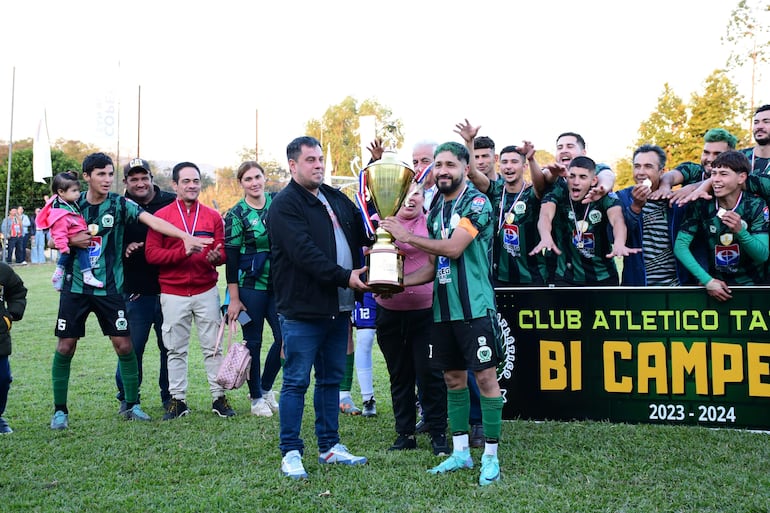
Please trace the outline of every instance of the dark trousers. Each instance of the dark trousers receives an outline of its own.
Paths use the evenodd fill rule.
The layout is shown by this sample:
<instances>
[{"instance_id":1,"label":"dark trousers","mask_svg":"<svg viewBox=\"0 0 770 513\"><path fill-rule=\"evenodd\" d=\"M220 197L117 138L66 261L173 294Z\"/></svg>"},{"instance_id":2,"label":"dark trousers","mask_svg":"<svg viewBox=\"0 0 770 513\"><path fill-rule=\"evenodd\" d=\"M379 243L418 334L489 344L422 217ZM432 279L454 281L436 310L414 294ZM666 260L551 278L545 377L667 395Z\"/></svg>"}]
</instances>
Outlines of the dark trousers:
<instances>
[{"instance_id":1,"label":"dark trousers","mask_svg":"<svg viewBox=\"0 0 770 513\"><path fill-rule=\"evenodd\" d=\"M15 260L17 264L22 263L25 259L25 252L23 246L23 237L9 237L7 243L7 256L6 260L8 264L12 264L12 257L15 253Z\"/></svg>"},{"instance_id":2,"label":"dark trousers","mask_svg":"<svg viewBox=\"0 0 770 513\"><path fill-rule=\"evenodd\" d=\"M7 356L0 356L0 416L2 416L6 408L9 390L12 379L9 357Z\"/></svg>"},{"instance_id":3,"label":"dark trousers","mask_svg":"<svg viewBox=\"0 0 770 513\"><path fill-rule=\"evenodd\" d=\"M429 364L429 346L433 321L432 308L413 311L400 311L390 310L378 305L376 317L377 340L386 362L390 378L392 402L395 421L395 429L398 434L409 435L414 434L416 421L415 388L419 382L420 392L420 401L425 422L429 425L431 434L445 433L447 425L447 397L446 386L441 371L432 369Z\"/></svg>"},{"instance_id":4,"label":"dark trousers","mask_svg":"<svg viewBox=\"0 0 770 513\"><path fill-rule=\"evenodd\" d=\"M159 295L140 295L137 299L131 300L130 296L126 293L126 315L129 325L131 341L137 360L139 375L139 384L142 385L143 371L143 356L153 325L157 340L157 344L160 354L160 369L158 382L160 390L161 403L166 404L171 398L169 391L167 356L167 350L162 340L162 333L161 329L163 321ZM118 390L117 398L121 401L125 399L123 384L120 372L120 366L118 365L115 377Z\"/></svg>"}]
</instances>

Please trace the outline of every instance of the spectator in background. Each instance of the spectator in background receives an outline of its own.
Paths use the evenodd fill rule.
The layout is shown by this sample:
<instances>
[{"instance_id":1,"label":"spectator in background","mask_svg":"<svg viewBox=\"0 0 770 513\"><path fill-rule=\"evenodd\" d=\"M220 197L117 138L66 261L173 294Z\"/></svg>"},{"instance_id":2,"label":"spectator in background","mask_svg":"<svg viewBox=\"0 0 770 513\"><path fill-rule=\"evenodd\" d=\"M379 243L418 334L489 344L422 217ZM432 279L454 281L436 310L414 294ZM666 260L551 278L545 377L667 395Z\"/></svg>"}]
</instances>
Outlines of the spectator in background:
<instances>
[{"instance_id":1,"label":"spectator in background","mask_svg":"<svg viewBox=\"0 0 770 513\"><path fill-rule=\"evenodd\" d=\"M36 227L36 221L41 212L41 208L36 208L34 216L31 221L32 244L31 255L31 264L41 264L46 263L47 259L45 253L45 249L47 241L47 236L48 230L38 229Z\"/></svg>"},{"instance_id":2,"label":"spectator in background","mask_svg":"<svg viewBox=\"0 0 770 513\"><path fill-rule=\"evenodd\" d=\"M17 210L21 219L22 227L22 263L26 265L26 251L29 246L29 242L31 235L31 222L29 217L24 213L24 209L21 205L17 206Z\"/></svg>"}]
</instances>

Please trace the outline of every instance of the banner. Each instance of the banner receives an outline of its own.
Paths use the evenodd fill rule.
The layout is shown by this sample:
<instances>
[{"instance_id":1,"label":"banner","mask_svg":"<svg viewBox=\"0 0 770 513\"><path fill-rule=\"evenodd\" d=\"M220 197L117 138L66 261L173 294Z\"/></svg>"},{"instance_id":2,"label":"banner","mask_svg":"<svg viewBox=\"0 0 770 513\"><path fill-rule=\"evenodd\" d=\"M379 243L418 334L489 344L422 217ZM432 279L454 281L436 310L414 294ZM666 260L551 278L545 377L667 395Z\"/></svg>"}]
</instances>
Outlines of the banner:
<instances>
[{"instance_id":1,"label":"banner","mask_svg":"<svg viewBox=\"0 0 770 513\"><path fill-rule=\"evenodd\" d=\"M770 309L768 302L770 287L732 287L733 299L723 303L712 299L699 287L632 287L580 288L496 288L499 324L502 329L505 360L498 366L498 375L504 398L504 419L562 420L589 419L616 422L681 424L741 428L770 429Z\"/></svg>"},{"instance_id":2,"label":"banner","mask_svg":"<svg viewBox=\"0 0 770 513\"><path fill-rule=\"evenodd\" d=\"M44 111L38 122L36 133L33 142L33 179L35 182L46 183L44 178L52 176L52 163L49 137L48 133L46 113Z\"/></svg>"}]
</instances>

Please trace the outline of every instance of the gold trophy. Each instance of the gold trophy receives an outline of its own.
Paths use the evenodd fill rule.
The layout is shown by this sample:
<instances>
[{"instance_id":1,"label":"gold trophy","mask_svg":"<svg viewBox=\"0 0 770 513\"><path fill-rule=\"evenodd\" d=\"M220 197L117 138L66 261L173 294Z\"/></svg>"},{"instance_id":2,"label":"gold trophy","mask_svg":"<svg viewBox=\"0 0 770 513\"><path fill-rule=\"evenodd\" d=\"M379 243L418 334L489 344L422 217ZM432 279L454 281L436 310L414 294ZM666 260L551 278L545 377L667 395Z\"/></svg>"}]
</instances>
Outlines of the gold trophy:
<instances>
[{"instance_id":1,"label":"gold trophy","mask_svg":"<svg viewBox=\"0 0 770 513\"><path fill-rule=\"evenodd\" d=\"M386 150L381 159L370 164L362 171L365 175L366 185L378 216L382 219L396 214L404 201L414 178L415 172L409 165L399 160L393 151ZM376 242L366 255L368 270L368 284L374 293L397 293L403 291L403 275L404 253L393 244L391 234L379 226L376 231Z\"/></svg>"}]
</instances>

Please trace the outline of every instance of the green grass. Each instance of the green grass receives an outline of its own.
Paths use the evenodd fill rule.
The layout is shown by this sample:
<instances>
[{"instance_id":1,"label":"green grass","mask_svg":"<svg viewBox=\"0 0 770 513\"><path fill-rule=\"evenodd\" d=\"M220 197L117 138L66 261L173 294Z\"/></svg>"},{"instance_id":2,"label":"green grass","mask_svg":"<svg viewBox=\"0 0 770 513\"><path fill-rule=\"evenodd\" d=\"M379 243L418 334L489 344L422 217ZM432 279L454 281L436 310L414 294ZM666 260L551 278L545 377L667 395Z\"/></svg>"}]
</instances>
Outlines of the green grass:
<instances>
[{"instance_id":1,"label":"green grass","mask_svg":"<svg viewBox=\"0 0 770 513\"><path fill-rule=\"evenodd\" d=\"M194 414L172 422L163 422L157 387L157 350L151 343L146 351L143 406L156 419L149 423L128 423L118 419L113 376L116 358L107 338L101 336L93 315L73 361L70 389L70 430L55 433L47 427L52 413L50 369L55 340L52 333L59 298L49 284L52 265L17 268L30 289L26 318L14 326L13 382L6 417L16 432L0 438L0 512L25 511L90 512L94 511L161 512L279 512L386 511L409 512L678 512L770 512L769 439L767 434L677 426L623 425L595 422L557 422L505 421L500 452L504 481L484 489L477 487L477 469L441 476L428 475L425 470L441 461L430 453L428 439L419 436L419 450L393 454L385 451L394 438L387 376L381 354L375 349L375 384L378 418L341 417L341 438L353 451L367 456L371 462L363 467L320 467L316 462L312 407L308 404L303 425L309 481L292 481L279 474L278 420L250 416L246 387L228 394L239 416L225 421L210 413L210 400L197 341L191 347L189 403ZM474 460L478 466L480 451L474 450ZM360 396L354 384L354 396L360 405Z\"/></svg>"}]
</instances>

